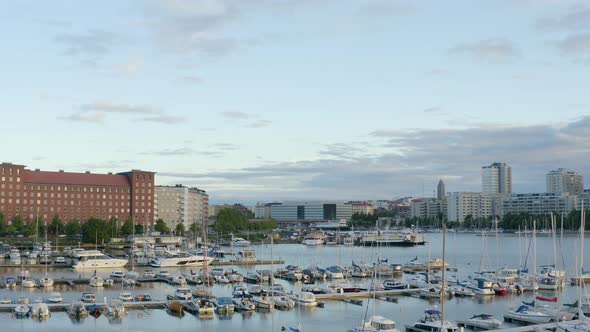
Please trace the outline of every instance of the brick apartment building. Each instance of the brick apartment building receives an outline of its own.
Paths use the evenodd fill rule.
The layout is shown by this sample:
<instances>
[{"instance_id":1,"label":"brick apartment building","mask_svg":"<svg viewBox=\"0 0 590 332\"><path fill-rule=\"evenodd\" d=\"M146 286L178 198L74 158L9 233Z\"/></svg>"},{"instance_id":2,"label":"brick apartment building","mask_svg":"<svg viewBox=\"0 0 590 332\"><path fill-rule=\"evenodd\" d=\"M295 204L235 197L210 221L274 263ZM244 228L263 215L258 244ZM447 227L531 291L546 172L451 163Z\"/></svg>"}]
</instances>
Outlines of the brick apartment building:
<instances>
[{"instance_id":1,"label":"brick apartment building","mask_svg":"<svg viewBox=\"0 0 590 332\"><path fill-rule=\"evenodd\" d=\"M155 173L138 170L115 174L72 173L61 171L55 172L26 169L24 165L19 165L3 162L0 166L0 212L4 213L6 221L11 221L16 215L21 215L26 222L34 221L38 215L39 220L48 221L56 214L64 221L76 220L85 221L92 217L104 219L109 219L114 216L123 221L131 216L136 223L151 224L154 217Z\"/></svg>"}]
</instances>

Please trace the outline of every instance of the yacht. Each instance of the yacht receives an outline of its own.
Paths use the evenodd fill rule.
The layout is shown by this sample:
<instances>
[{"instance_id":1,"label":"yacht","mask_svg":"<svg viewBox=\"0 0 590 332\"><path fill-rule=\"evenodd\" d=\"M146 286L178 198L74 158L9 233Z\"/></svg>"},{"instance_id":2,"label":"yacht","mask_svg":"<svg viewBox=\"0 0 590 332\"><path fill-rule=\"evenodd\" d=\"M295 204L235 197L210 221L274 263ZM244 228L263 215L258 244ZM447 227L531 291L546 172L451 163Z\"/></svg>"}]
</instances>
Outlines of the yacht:
<instances>
[{"instance_id":1,"label":"yacht","mask_svg":"<svg viewBox=\"0 0 590 332\"><path fill-rule=\"evenodd\" d=\"M233 246L242 247L246 247L251 245L251 242L244 239L243 238L235 237L232 236L231 245Z\"/></svg>"},{"instance_id":2,"label":"yacht","mask_svg":"<svg viewBox=\"0 0 590 332\"><path fill-rule=\"evenodd\" d=\"M182 300L191 300L192 298L191 289L187 287L181 287L176 290L175 295L176 298Z\"/></svg>"},{"instance_id":3,"label":"yacht","mask_svg":"<svg viewBox=\"0 0 590 332\"><path fill-rule=\"evenodd\" d=\"M18 304L14 309L14 316L17 318L23 318L28 317L30 312L30 308L28 305L24 304Z\"/></svg>"},{"instance_id":4,"label":"yacht","mask_svg":"<svg viewBox=\"0 0 590 332\"><path fill-rule=\"evenodd\" d=\"M406 325L406 331L409 332L456 332L458 329L457 325L451 322L446 320L442 323L441 312L435 309L430 310L426 310L424 318L416 322L412 325Z\"/></svg>"},{"instance_id":5,"label":"yacht","mask_svg":"<svg viewBox=\"0 0 590 332\"><path fill-rule=\"evenodd\" d=\"M210 257L206 257L202 255L194 255L187 252L175 252L165 251L164 254L155 258L150 261L150 265L157 268L164 267L184 267L182 266L200 267L209 265L214 259Z\"/></svg>"},{"instance_id":6,"label":"yacht","mask_svg":"<svg viewBox=\"0 0 590 332\"><path fill-rule=\"evenodd\" d=\"M321 233L313 233L308 235L304 238L304 239L302 243L307 246L320 246L325 244L325 236Z\"/></svg>"},{"instance_id":7,"label":"yacht","mask_svg":"<svg viewBox=\"0 0 590 332\"><path fill-rule=\"evenodd\" d=\"M402 281L401 280L397 280L390 279L383 281L383 286L385 290L403 289L407 289L408 287L408 285Z\"/></svg>"},{"instance_id":8,"label":"yacht","mask_svg":"<svg viewBox=\"0 0 590 332\"><path fill-rule=\"evenodd\" d=\"M475 315L467 320L466 323L471 326L486 330L490 330L499 328L503 323L492 315L488 314L478 314L480 315Z\"/></svg>"},{"instance_id":9,"label":"yacht","mask_svg":"<svg viewBox=\"0 0 590 332\"><path fill-rule=\"evenodd\" d=\"M39 280L39 285L42 287L50 287L54 285L54 280L47 276L45 276Z\"/></svg>"},{"instance_id":10,"label":"yacht","mask_svg":"<svg viewBox=\"0 0 590 332\"><path fill-rule=\"evenodd\" d=\"M84 318L88 316L88 312L86 309L85 305L81 302L75 302L71 303L67 310L67 314L71 317L78 318Z\"/></svg>"},{"instance_id":11,"label":"yacht","mask_svg":"<svg viewBox=\"0 0 590 332\"><path fill-rule=\"evenodd\" d=\"M50 293L47 299L47 302L50 303L59 303L63 302L63 298L60 292L53 292L51 293Z\"/></svg>"},{"instance_id":12,"label":"yacht","mask_svg":"<svg viewBox=\"0 0 590 332\"><path fill-rule=\"evenodd\" d=\"M106 306L106 313L109 317L116 318L122 318L125 314L125 309L122 301L117 299L113 300L112 300L110 304Z\"/></svg>"},{"instance_id":13,"label":"yacht","mask_svg":"<svg viewBox=\"0 0 590 332\"><path fill-rule=\"evenodd\" d=\"M98 276L93 276L90 280L90 286L95 287L103 287L104 285L104 279Z\"/></svg>"},{"instance_id":14,"label":"yacht","mask_svg":"<svg viewBox=\"0 0 590 332\"><path fill-rule=\"evenodd\" d=\"M395 328L395 322L389 319L385 318L381 316L372 316L369 320L365 321L359 326L352 330L349 330L349 332L380 332L378 331L385 332L399 332L399 329Z\"/></svg>"},{"instance_id":15,"label":"yacht","mask_svg":"<svg viewBox=\"0 0 590 332\"><path fill-rule=\"evenodd\" d=\"M133 301L133 296L128 292L123 292L119 294L118 299L124 302L129 302Z\"/></svg>"},{"instance_id":16,"label":"yacht","mask_svg":"<svg viewBox=\"0 0 590 332\"><path fill-rule=\"evenodd\" d=\"M32 305L31 312L31 316L35 317L39 319L43 319L48 317L50 316L50 312L47 304L43 303L36 303Z\"/></svg>"},{"instance_id":17,"label":"yacht","mask_svg":"<svg viewBox=\"0 0 590 332\"><path fill-rule=\"evenodd\" d=\"M291 297L295 302L297 304L304 307L314 307L318 305L314 294L310 292L302 292L298 295L294 293Z\"/></svg>"},{"instance_id":18,"label":"yacht","mask_svg":"<svg viewBox=\"0 0 590 332\"><path fill-rule=\"evenodd\" d=\"M516 308L511 309L504 315L504 319L509 322L515 321L519 322L523 322L531 324L544 324L556 321L557 315L554 315L548 311L536 309L535 307L525 303Z\"/></svg>"},{"instance_id":19,"label":"yacht","mask_svg":"<svg viewBox=\"0 0 590 332\"><path fill-rule=\"evenodd\" d=\"M128 259L113 258L97 250L85 250L83 251L75 251L73 254L73 260L72 267L75 269L85 269L108 268L119 268L127 265Z\"/></svg>"}]
</instances>

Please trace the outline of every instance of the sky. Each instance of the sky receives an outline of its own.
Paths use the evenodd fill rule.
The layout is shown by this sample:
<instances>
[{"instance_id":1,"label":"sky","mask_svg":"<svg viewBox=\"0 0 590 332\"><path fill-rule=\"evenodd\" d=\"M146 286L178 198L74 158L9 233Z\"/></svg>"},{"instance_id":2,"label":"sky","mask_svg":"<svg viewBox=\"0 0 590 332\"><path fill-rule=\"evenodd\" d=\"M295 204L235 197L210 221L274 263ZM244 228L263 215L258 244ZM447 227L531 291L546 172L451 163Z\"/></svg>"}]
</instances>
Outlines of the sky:
<instances>
[{"instance_id":1,"label":"sky","mask_svg":"<svg viewBox=\"0 0 590 332\"><path fill-rule=\"evenodd\" d=\"M389 0L244 0L40 1L17 0L0 3L0 39L4 43L0 55L0 160L45 170L88 171L103 173L141 169L157 172L157 185L185 184L207 190L213 203L272 201L298 199L389 199L406 196L431 196L439 179L444 179L448 191L481 191L481 166L498 161L512 165L514 192L539 192L545 189L545 173L559 167L574 169L589 178L590 152L590 3L586 1L551 0L413 1Z\"/></svg>"}]
</instances>

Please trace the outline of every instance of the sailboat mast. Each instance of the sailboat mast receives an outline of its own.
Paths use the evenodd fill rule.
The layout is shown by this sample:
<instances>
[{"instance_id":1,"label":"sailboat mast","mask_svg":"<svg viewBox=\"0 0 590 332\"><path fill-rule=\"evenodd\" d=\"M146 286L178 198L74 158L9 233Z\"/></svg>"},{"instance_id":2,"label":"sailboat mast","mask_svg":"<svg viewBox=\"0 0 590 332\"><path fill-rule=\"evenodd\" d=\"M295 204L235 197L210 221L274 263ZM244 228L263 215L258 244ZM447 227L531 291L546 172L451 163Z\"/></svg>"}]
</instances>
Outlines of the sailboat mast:
<instances>
[{"instance_id":1,"label":"sailboat mast","mask_svg":"<svg viewBox=\"0 0 590 332\"><path fill-rule=\"evenodd\" d=\"M536 220L533 220L533 232L532 236L533 244L533 290L534 294L533 295L534 301L533 301L535 309L536 309L536 305L537 301L536 300L537 288L537 284L536 263Z\"/></svg>"},{"instance_id":2,"label":"sailboat mast","mask_svg":"<svg viewBox=\"0 0 590 332\"><path fill-rule=\"evenodd\" d=\"M581 212L580 238L580 266L581 266L579 279L578 300L578 319L584 318L584 313L582 309L582 296L584 284L583 285L584 263L584 244L585 236L584 238L585 226L585 214L586 216L583 199L582 201Z\"/></svg>"},{"instance_id":3,"label":"sailboat mast","mask_svg":"<svg viewBox=\"0 0 590 332\"><path fill-rule=\"evenodd\" d=\"M445 293L445 288L446 284L445 277L445 265L446 243L446 223L443 222L442 225L443 240L442 259L442 276L441 297L441 331L443 330L444 324L444 315Z\"/></svg>"}]
</instances>

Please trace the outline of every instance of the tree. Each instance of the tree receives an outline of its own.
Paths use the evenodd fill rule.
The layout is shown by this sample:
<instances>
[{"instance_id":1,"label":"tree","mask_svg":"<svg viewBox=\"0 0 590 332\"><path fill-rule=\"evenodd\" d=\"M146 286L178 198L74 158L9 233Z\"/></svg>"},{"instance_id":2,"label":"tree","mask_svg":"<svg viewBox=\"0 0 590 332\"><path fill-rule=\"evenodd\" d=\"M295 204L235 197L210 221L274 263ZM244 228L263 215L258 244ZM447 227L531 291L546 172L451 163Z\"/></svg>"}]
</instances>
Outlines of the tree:
<instances>
[{"instance_id":1,"label":"tree","mask_svg":"<svg viewBox=\"0 0 590 332\"><path fill-rule=\"evenodd\" d=\"M110 225L107 221L95 218L91 218L83 224L81 228L82 232L82 238L83 242L88 243L104 243L109 241L111 237Z\"/></svg>"},{"instance_id":2,"label":"tree","mask_svg":"<svg viewBox=\"0 0 590 332\"><path fill-rule=\"evenodd\" d=\"M81 228L80 223L76 220L71 220L65 225L64 230L65 234L70 237L80 234Z\"/></svg>"},{"instance_id":3,"label":"tree","mask_svg":"<svg viewBox=\"0 0 590 332\"><path fill-rule=\"evenodd\" d=\"M156 220L154 228L157 231L161 233L170 233L170 229L169 228L166 224L163 219L160 218Z\"/></svg>"},{"instance_id":4,"label":"tree","mask_svg":"<svg viewBox=\"0 0 590 332\"><path fill-rule=\"evenodd\" d=\"M229 233L238 232L242 230L246 230L248 227L248 223L246 218L243 213L236 209L232 208L223 208L218 212L217 216L217 220L215 224L215 228L218 233Z\"/></svg>"},{"instance_id":5,"label":"tree","mask_svg":"<svg viewBox=\"0 0 590 332\"><path fill-rule=\"evenodd\" d=\"M118 221L117 217L113 216L112 216L109 221L109 227L111 231L111 237L118 237L118 231L119 233L118 225Z\"/></svg>"},{"instance_id":6,"label":"tree","mask_svg":"<svg viewBox=\"0 0 590 332\"><path fill-rule=\"evenodd\" d=\"M64 224L57 214L55 215L54 215L48 229L48 233L51 234L56 235L65 233L64 232Z\"/></svg>"},{"instance_id":7,"label":"tree","mask_svg":"<svg viewBox=\"0 0 590 332\"><path fill-rule=\"evenodd\" d=\"M121 236L126 237L133 234L133 222L131 218L128 218L123 224L120 229L120 232Z\"/></svg>"},{"instance_id":8,"label":"tree","mask_svg":"<svg viewBox=\"0 0 590 332\"><path fill-rule=\"evenodd\" d=\"M30 222L24 226L22 234L26 236L31 236L36 234L37 229L36 225L36 221L32 221Z\"/></svg>"},{"instance_id":9,"label":"tree","mask_svg":"<svg viewBox=\"0 0 590 332\"><path fill-rule=\"evenodd\" d=\"M23 220L21 215L16 215L13 219L12 225L14 226L16 232L22 234L24 231L24 226Z\"/></svg>"},{"instance_id":10,"label":"tree","mask_svg":"<svg viewBox=\"0 0 590 332\"><path fill-rule=\"evenodd\" d=\"M6 234L6 230L7 226L5 223L4 213L0 212L0 235L2 235Z\"/></svg>"},{"instance_id":11,"label":"tree","mask_svg":"<svg viewBox=\"0 0 590 332\"><path fill-rule=\"evenodd\" d=\"M144 230L144 228L143 224L136 224L135 227L135 234L143 234Z\"/></svg>"},{"instance_id":12,"label":"tree","mask_svg":"<svg viewBox=\"0 0 590 332\"><path fill-rule=\"evenodd\" d=\"M178 223L175 228L176 234L179 235L183 235L185 231L185 227L184 224L180 223Z\"/></svg>"}]
</instances>

